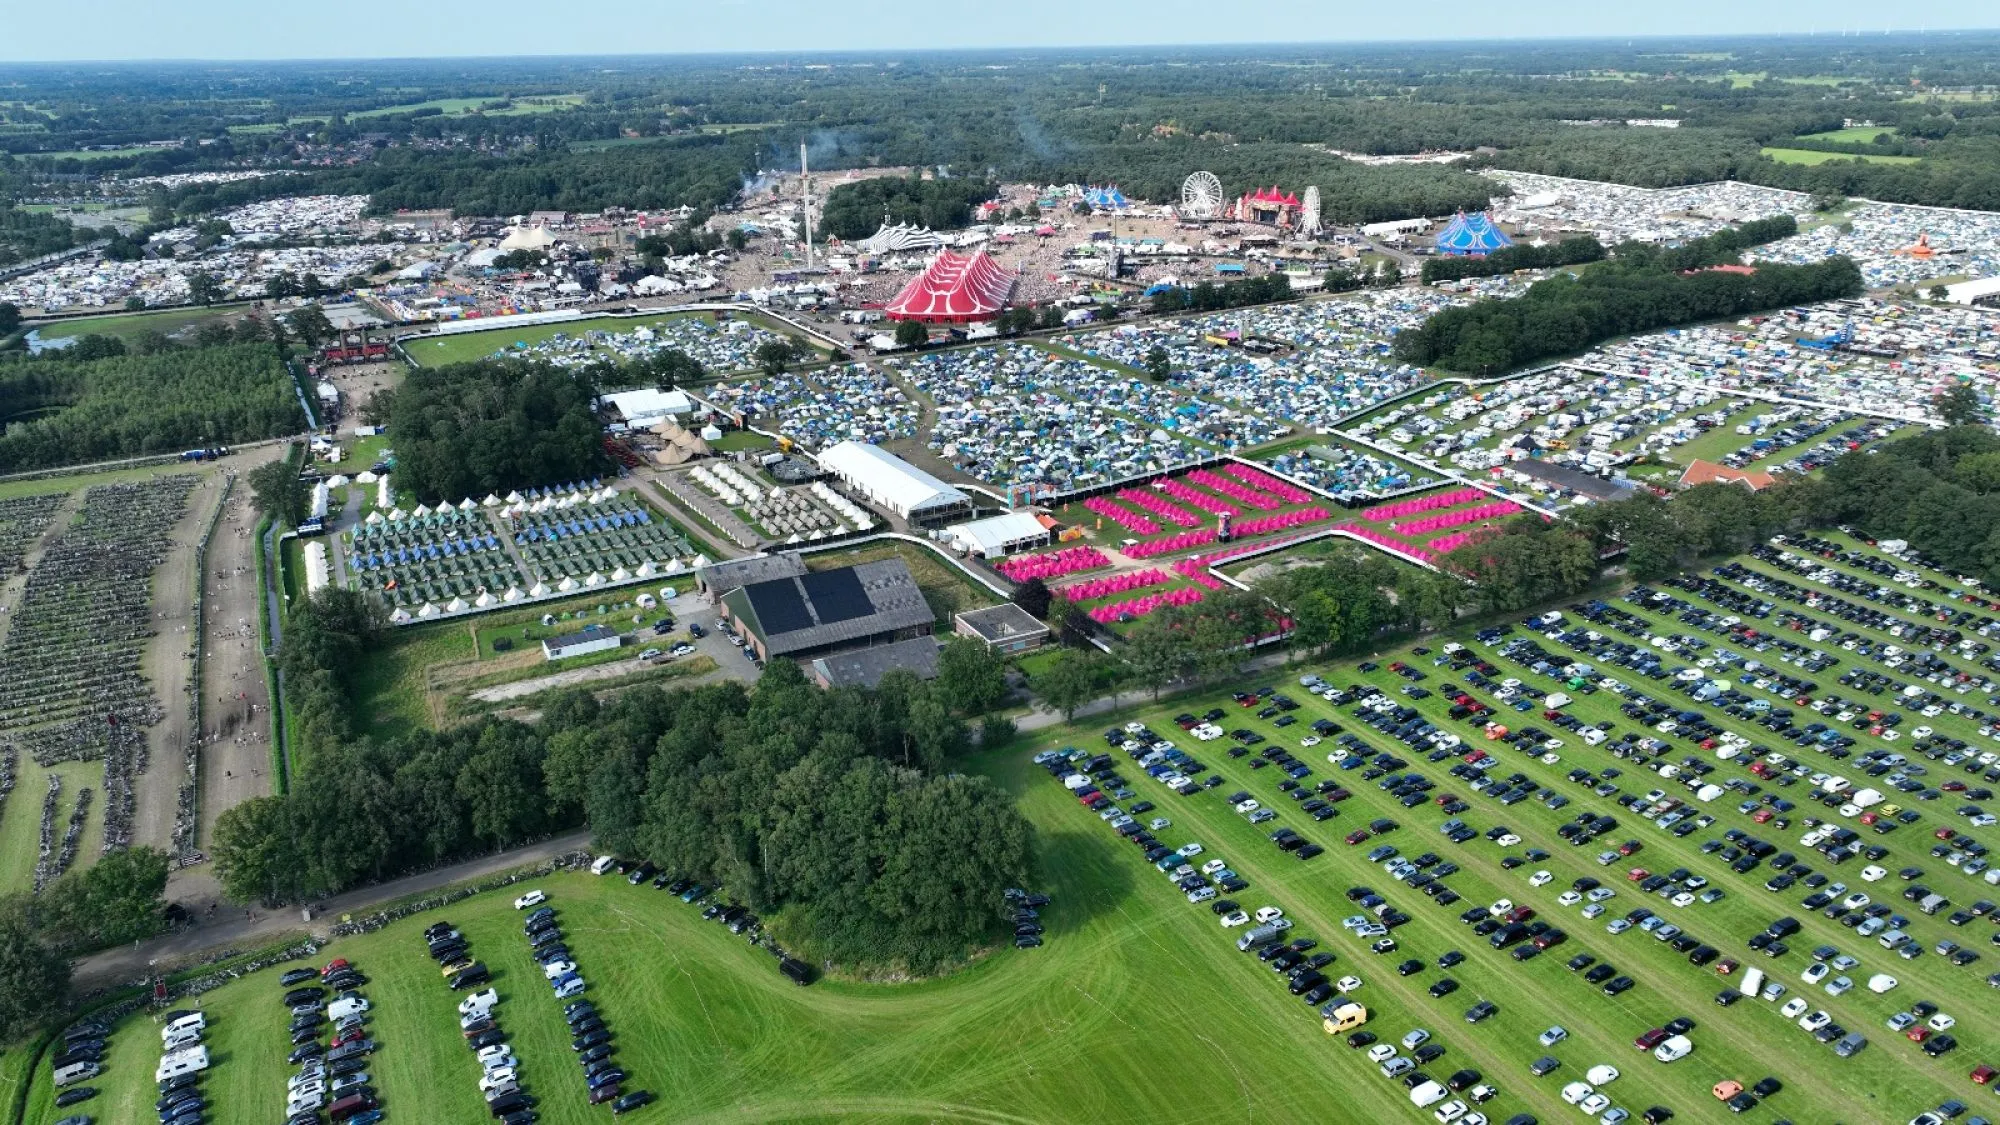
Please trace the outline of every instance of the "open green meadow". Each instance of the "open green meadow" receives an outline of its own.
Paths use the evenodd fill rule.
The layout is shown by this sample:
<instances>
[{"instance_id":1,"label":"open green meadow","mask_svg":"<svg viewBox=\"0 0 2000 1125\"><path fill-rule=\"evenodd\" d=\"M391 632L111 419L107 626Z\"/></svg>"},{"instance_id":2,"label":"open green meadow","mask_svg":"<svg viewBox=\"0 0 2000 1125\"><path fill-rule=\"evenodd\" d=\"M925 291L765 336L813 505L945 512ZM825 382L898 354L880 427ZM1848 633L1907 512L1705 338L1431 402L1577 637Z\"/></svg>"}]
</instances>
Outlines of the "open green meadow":
<instances>
[{"instance_id":1,"label":"open green meadow","mask_svg":"<svg viewBox=\"0 0 2000 1125\"><path fill-rule=\"evenodd\" d=\"M1923 158L1909 156L1868 154L1862 155L1776 147L1766 147L1761 150L1763 155L1779 163L1814 165L1835 161L1847 161L1858 160L1871 163L1902 164L1916 163Z\"/></svg>"},{"instance_id":2,"label":"open green meadow","mask_svg":"<svg viewBox=\"0 0 2000 1125\"><path fill-rule=\"evenodd\" d=\"M1831 131L1800 135L1800 139L1829 142L1871 144L1880 136L1894 134L1896 130L1890 127L1874 126L1851 126Z\"/></svg>"},{"instance_id":3,"label":"open green meadow","mask_svg":"<svg viewBox=\"0 0 2000 1125\"><path fill-rule=\"evenodd\" d=\"M465 690L470 683L491 687L495 674L510 673L506 678L521 679L581 666L578 660L564 661L559 667L543 664L538 645L541 638L572 632L593 621L629 632L674 609L672 603L647 611L632 603L638 593L672 586L686 593L693 581L683 578L449 620L394 628L357 674L356 694L363 733L386 739L420 729L436 729L448 719L448 697ZM556 625L543 625L542 617L553 613ZM497 650L495 642L504 639L510 648Z\"/></svg>"},{"instance_id":4,"label":"open green meadow","mask_svg":"<svg viewBox=\"0 0 2000 1125\"><path fill-rule=\"evenodd\" d=\"M229 311L204 308L176 308L150 312L102 316L47 322L36 327L41 338L49 340L90 335L102 335L127 340L149 331L168 335L230 315Z\"/></svg>"}]
</instances>

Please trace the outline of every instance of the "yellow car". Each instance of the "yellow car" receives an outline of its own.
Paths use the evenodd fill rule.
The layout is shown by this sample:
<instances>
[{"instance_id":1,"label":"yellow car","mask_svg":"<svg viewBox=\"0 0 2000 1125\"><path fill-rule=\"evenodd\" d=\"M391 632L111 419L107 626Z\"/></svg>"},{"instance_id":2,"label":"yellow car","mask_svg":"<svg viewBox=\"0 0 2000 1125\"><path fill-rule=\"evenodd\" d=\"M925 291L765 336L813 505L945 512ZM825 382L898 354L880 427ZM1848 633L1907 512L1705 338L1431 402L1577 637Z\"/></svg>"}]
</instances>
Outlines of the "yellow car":
<instances>
[{"instance_id":1,"label":"yellow car","mask_svg":"<svg viewBox=\"0 0 2000 1125\"><path fill-rule=\"evenodd\" d=\"M471 967L473 960L461 957L442 967L441 975L448 978L465 969Z\"/></svg>"},{"instance_id":2,"label":"yellow car","mask_svg":"<svg viewBox=\"0 0 2000 1125\"><path fill-rule=\"evenodd\" d=\"M1902 806L1892 803L1884 803L1875 810L1879 816L1886 817L1892 817L1898 814L1902 811Z\"/></svg>"}]
</instances>

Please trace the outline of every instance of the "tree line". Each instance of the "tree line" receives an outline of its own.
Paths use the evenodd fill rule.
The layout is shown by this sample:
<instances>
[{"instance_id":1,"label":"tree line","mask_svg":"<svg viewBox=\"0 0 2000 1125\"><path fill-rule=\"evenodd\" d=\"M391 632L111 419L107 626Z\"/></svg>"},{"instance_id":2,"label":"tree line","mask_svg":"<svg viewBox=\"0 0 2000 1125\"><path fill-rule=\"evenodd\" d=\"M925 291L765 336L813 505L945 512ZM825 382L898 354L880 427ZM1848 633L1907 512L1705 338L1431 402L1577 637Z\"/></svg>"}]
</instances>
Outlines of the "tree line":
<instances>
[{"instance_id":1,"label":"tree line","mask_svg":"<svg viewBox=\"0 0 2000 1125\"><path fill-rule=\"evenodd\" d=\"M1837 257L1806 266L1760 263L1754 273L1700 272L1686 275L1667 267L1661 253L1634 252L1599 263L1579 277L1560 275L1534 284L1522 297L1489 299L1436 312L1420 326L1396 335L1394 353L1404 362L1484 375L1579 352L1612 337L1856 295L1863 289L1860 270L1848 257Z\"/></svg>"},{"instance_id":2,"label":"tree line","mask_svg":"<svg viewBox=\"0 0 2000 1125\"><path fill-rule=\"evenodd\" d=\"M596 478L614 467L603 447L601 428L592 411L597 387L588 369L567 369L540 362L508 359L414 368L388 401L388 433L397 451L397 488L427 504Z\"/></svg>"},{"instance_id":3,"label":"tree line","mask_svg":"<svg viewBox=\"0 0 2000 1125\"><path fill-rule=\"evenodd\" d=\"M945 651L949 666L934 684L895 672L875 690L815 688L792 661L774 662L752 690L735 683L681 690L637 689L601 705L587 690L568 691L551 701L537 727L491 717L440 732L419 731L379 744L331 724L311 697L303 701L311 745L288 794L244 802L221 815L211 849L223 891L236 901L297 902L410 870L587 824L604 850L639 857L722 889L777 921L787 944L841 964L931 970L1002 934L1001 889L1026 882L1034 837L1006 794L988 782L951 771L952 763L972 744L966 714L997 702L1005 686L996 660L958 645ZM323 697L331 705L367 644L321 618L353 619L353 609L335 605L294 616L281 653L288 699L322 673L336 683ZM339 591L324 591L314 602L344 600Z\"/></svg>"},{"instance_id":4,"label":"tree line","mask_svg":"<svg viewBox=\"0 0 2000 1125\"><path fill-rule=\"evenodd\" d=\"M1585 234L1543 246L1517 243L1484 256L1444 256L1427 258L1422 265L1421 279L1424 284L1481 277L1498 276L1521 270L1556 268L1596 261L1605 258L1607 251L1595 236Z\"/></svg>"}]
</instances>

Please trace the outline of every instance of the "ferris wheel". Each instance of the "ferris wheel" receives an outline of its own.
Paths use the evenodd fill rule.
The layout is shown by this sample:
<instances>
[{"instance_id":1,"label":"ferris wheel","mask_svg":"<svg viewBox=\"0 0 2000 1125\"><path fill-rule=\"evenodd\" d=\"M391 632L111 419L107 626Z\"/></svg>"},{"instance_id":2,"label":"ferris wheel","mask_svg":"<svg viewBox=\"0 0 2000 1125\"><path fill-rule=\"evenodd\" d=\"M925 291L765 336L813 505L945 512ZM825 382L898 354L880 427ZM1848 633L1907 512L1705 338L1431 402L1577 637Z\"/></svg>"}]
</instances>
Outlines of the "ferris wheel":
<instances>
[{"instance_id":1,"label":"ferris wheel","mask_svg":"<svg viewBox=\"0 0 2000 1125\"><path fill-rule=\"evenodd\" d=\"M1222 187L1219 180L1213 173L1206 171L1197 171L1188 176L1182 185L1180 211L1181 217L1194 220L1207 220L1216 218L1222 213L1223 201Z\"/></svg>"},{"instance_id":2,"label":"ferris wheel","mask_svg":"<svg viewBox=\"0 0 2000 1125\"><path fill-rule=\"evenodd\" d=\"M1308 187L1304 193L1298 227L1298 231L1302 236L1311 237L1322 234L1321 197L1317 185Z\"/></svg>"}]
</instances>

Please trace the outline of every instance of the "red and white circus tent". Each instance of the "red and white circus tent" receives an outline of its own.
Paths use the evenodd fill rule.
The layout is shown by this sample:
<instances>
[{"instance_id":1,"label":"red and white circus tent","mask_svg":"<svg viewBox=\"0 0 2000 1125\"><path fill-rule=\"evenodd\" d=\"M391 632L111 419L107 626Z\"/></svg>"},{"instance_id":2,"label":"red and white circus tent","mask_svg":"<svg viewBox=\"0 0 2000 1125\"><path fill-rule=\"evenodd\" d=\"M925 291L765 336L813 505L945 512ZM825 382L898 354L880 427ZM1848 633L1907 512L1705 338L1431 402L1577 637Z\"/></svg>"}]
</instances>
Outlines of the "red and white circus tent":
<instances>
[{"instance_id":1,"label":"red and white circus tent","mask_svg":"<svg viewBox=\"0 0 2000 1125\"><path fill-rule=\"evenodd\" d=\"M883 307L887 318L932 323L962 323L992 319L1002 310L1019 276L999 266L982 250L966 255L944 250Z\"/></svg>"}]
</instances>

